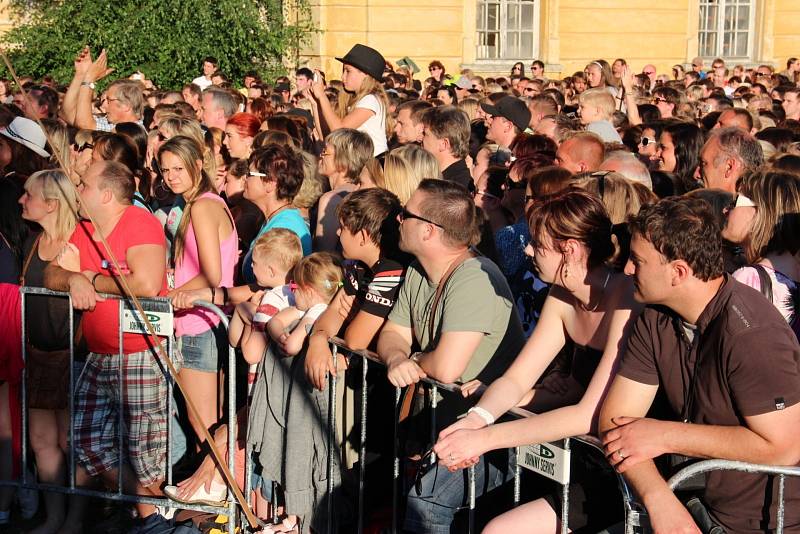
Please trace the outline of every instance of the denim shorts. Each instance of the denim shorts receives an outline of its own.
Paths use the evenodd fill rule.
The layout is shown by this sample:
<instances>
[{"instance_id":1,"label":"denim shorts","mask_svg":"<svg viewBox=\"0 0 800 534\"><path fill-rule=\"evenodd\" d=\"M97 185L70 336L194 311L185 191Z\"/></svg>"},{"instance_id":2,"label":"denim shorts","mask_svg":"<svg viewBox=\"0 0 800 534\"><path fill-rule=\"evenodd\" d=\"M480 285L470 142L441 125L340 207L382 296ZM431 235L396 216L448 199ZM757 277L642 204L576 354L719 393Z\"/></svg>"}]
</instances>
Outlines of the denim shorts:
<instances>
[{"instance_id":1,"label":"denim shorts","mask_svg":"<svg viewBox=\"0 0 800 534\"><path fill-rule=\"evenodd\" d=\"M185 335L177 338L177 347L182 356L183 361L182 368L208 372L218 372L220 365L220 357L226 357L228 348L227 335L223 326L220 324L198 335Z\"/></svg>"}]
</instances>

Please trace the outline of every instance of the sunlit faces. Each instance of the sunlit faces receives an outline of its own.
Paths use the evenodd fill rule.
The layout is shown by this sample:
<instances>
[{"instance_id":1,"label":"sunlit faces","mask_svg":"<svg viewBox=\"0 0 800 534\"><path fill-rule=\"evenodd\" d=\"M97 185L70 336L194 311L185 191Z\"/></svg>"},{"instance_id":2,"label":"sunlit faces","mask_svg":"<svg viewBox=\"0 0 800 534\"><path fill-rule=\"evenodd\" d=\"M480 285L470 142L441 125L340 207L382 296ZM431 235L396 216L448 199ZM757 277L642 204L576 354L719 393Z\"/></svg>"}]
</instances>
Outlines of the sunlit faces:
<instances>
[{"instance_id":1,"label":"sunlit faces","mask_svg":"<svg viewBox=\"0 0 800 534\"><path fill-rule=\"evenodd\" d=\"M225 129L225 134L224 143L228 150L231 157L239 159L242 158L248 158L250 154L252 146L253 138L248 136L241 135L236 127L228 124Z\"/></svg>"},{"instance_id":2,"label":"sunlit faces","mask_svg":"<svg viewBox=\"0 0 800 534\"><path fill-rule=\"evenodd\" d=\"M722 231L722 237L733 243L740 244L746 243L751 232L754 218L757 210L752 201L743 195L737 194L733 207L727 212L727 221L725 227Z\"/></svg>"},{"instance_id":3,"label":"sunlit faces","mask_svg":"<svg viewBox=\"0 0 800 534\"><path fill-rule=\"evenodd\" d=\"M394 131L397 137L397 141L401 144L406 144L416 142L420 140L420 136L422 132L422 125L415 125L412 120L411 115L411 110L407 108L400 110L397 115Z\"/></svg>"},{"instance_id":4,"label":"sunlit faces","mask_svg":"<svg viewBox=\"0 0 800 534\"><path fill-rule=\"evenodd\" d=\"M203 73L205 77L210 78L216 71L216 66L212 63L208 61L204 61L202 67Z\"/></svg>"},{"instance_id":5,"label":"sunlit faces","mask_svg":"<svg viewBox=\"0 0 800 534\"><path fill-rule=\"evenodd\" d=\"M258 199L263 198L267 192L265 179L266 177L262 173L251 167L248 173L245 177L243 195L245 198L254 202Z\"/></svg>"},{"instance_id":6,"label":"sunlit faces","mask_svg":"<svg viewBox=\"0 0 800 534\"><path fill-rule=\"evenodd\" d=\"M80 146L74 145L71 147L70 154L71 164L72 171L79 176L83 175L88 167L93 162L93 146L89 143L85 143Z\"/></svg>"},{"instance_id":7,"label":"sunlit faces","mask_svg":"<svg viewBox=\"0 0 800 534\"><path fill-rule=\"evenodd\" d=\"M587 125L602 119L603 117L599 110L597 106L589 105L585 105L579 102L578 108L578 112L580 119L581 124Z\"/></svg>"},{"instance_id":8,"label":"sunlit faces","mask_svg":"<svg viewBox=\"0 0 800 534\"><path fill-rule=\"evenodd\" d=\"M595 64L590 64L584 71L588 86L592 88L601 86L602 81L602 71L600 67Z\"/></svg>"},{"instance_id":9,"label":"sunlit faces","mask_svg":"<svg viewBox=\"0 0 800 534\"><path fill-rule=\"evenodd\" d=\"M659 170L667 172L674 172L676 168L677 164L675 152L675 147L671 136L669 133L663 132L661 135L655 152L651 159L658 163Z\"/></svg>"},{"instance_id":10,"label":"sunlit faces","mask_svg":"<svg viewBox=\"0 0 800 534\"><path fill-rule=\"evenodd\" d=\"M368 75L351 65L345 64L344 63L342 73L342 82L346 90L350 92L357 92L361 87L364 80Z\"/></svg>"},{"instance_id":11,"label":"sunlit faces","mask_svg":"<svg viewBox=\"0 0 800 534\"><path fill-rule=\"evenodd\" d=\"M800 119L800 95L795 92L786 92L783 101L781 105L786 113L787 118L795 119L796 120Z\"/></svg>"},{"instance_id":12,"label":"sunlit faces","mask_svg":"<svg viewBox=\"0 0 800 534\"><path fill-rule=\"evenodd\" d=\"M649 158L655 154L657 146L657 141L655 137L655 131L651 128L643 128L642 135L638 148L638 153Z\"/></svg>"},{"instance_id":13,"label":"sunlit faces","mask_svg":"<svg viewBox=\"0 0 800 534\"><path fill-rule=\"evenodd\" d=\"M718 139L714 138L707 141L701 150L698 168L695 174L695 178L702 180L706 188L715 188L728 189L725 180L726 163L723 161L717 161L720 153L720 147Z\"/></svg>"},{"instance_id":14,"label":"sunlit faces","mask_svg":"<svg viewBox=\"0 0 800 534\"><path fill-rule=\"evenodd\" d=\"M360 259L361 255L359 252L366 242L367 237L365 232L363 231L354 234L340 222L337 232L342 250L342 255L347 259Z\"/></svg>"},{"instance_id":15,"label":"sunlit faces","mask_svg":"<svg viewBox=\"0 0 800 534\"><path fill-rule=\"evenodd\" d=\"M335 151L333 147L328 144L321 153L320 155L318 167L320 174L329 178L334 177L338 171L335 161ZM334 185L330 184L331 188Z\"/></svg>"},{"instance_id":16,"label":"sunlit faces","mask_svg":"<svg viewBox=\"0 0 800 534\"><path fill-rule=\"evenodd\" d=\"M638 234L634 234L631 241L629 259L624 270L625 274L632 276L634 283L634 296L637 301L649 304L663 303L668 297L674 280L673 262L667 262L651 243Z\"/></svg>"},{"instance_id":17,"label":"sunlit faces","mask_svg":"<svg viewBox=\"0 0 800 534\"><path fill-rule=\"evenodd\" d=\"M39 182L29 183L19 201L22 208L22 217L26 220L37 222L42 221L47 215L55 210L58 200L46 200L43 196Z\"/></svg>"},{"instance_id":18,"label":"sunlit faces","mask_svg":"<svg viewBox=\"0 0 800 534\"><path fill-rule=\"evenodd\" d=\"M108 121L114 124L121 122L125 122L130 111L130 106L122 103L118 97L117 87L110 87L106 93L106 110Z\"/></svg>"},{"instance_id":19,"label":"sunlit faces","mask_svg":"<svg viewBox=\"0 0 800 534\"><path fill-rule=\"evenodd\" d=\"M191 191L195 189L196 185L190 172L186 167L183 160L176 155L170 152L162 152L160 159L160 166L165 182L172 192L176 194L181 195ZM196 167L194 175L199 176L202 168L202 161L199 160L195 162Z\"/></svg>"},{"instance_id":20,"label":"sunlit faces","mask_svg":"<svg viewBox=\"0 0 800 534\"><path fill-rule=\"evenodd\" d=\"M443 145L442 140L436 137L432 132L430 128L423 128L422 144L423 148L434 156L439 153L444 149Z\"/></svg>"},{"instance_id":21,"label":"sunlit faces","mask_svg":"<svg viewBox=\"0 0 800 534\"><path fill-rule=\"evenodd\" d=\"M113 194L110 188L102 189L99 188L101 177L100 177L103 167L102 165L92 164L86 170L82 176L78 185L79 199L79 215L84 218L88 218L90 213L96 213L101 205L109 200Z\"/></svg>"},{"instance_id":22,"label":"sunlit faces","mask_svg":"<svg viewBox=\"0 0 800 534\"><path fill-rule=\"evenodd\" d=\"M532 239L525 248L525 253L531 260L541 280L546 283L555 283L563 286L563 281L564 255L560 250L556 250L557 244L552 241L549 236L545 236L541 242L537 243Z\"/></svg>"}]
</instances>

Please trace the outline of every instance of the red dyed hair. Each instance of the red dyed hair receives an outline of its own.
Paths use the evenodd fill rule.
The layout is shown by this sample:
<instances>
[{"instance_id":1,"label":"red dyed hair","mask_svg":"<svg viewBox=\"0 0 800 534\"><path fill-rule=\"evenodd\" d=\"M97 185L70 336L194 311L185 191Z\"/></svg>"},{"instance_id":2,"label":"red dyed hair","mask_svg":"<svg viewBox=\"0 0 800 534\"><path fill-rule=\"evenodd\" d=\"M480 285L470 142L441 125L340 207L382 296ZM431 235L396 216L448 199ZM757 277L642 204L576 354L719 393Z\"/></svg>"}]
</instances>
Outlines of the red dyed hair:
<instances>
[{"instance_id":1,"label":"red dyed hair","mask_svg":"<svg viewBox=\"0 0 800 534\"><path fill-rule=\"evenodd\" d=\"M257 116L250 113L241 112L233 114L228 120L227 124L235 127L241 136L254 137L259 131L261 122Z\"/></svg>"}]
</instances>

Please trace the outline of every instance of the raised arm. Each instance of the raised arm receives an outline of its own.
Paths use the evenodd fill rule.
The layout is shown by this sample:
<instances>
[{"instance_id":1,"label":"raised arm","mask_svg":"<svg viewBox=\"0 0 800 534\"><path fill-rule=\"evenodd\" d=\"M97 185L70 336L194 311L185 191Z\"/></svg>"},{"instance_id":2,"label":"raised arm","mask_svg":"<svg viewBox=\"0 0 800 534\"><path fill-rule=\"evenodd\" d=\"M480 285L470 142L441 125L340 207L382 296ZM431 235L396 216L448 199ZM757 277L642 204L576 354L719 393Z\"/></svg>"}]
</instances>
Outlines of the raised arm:
<instances>
[{"instance_id":1,"label":"raised arm","mask_svg":"<svg viewBox=\"0 0 800 534\"><path fill-rule=\"evenodd\" d=\"M323 130L328 132L344 128L349 128L356 129L374 115L373 111L362 108L357 108L348 113L344 118L340 118L336 113L326 94L324 85L320 82L314 82L311 87L311 92L318 104L321 118L324 125Z\"/></svg>"}]
</instances>

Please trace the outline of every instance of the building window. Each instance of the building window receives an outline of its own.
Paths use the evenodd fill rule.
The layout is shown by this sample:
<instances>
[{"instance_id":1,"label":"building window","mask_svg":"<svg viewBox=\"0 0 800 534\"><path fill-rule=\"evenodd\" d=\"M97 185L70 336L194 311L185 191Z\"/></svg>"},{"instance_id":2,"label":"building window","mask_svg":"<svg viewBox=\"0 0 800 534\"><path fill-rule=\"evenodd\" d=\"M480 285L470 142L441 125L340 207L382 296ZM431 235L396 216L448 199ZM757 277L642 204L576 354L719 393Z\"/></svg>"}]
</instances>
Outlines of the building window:
<instances>
[{"instance_id":1,"label":"building window","mask_svg":"<svg viewBox=\"0 0 800 534\"><path fill-rule=\"evenodd\" d=\"M478 0L477 7L477 46L476 59L481 60L506 59L530 59L536 57L538 41L538 6L536 0Z\"/></svg>"},{"instance_id":2,"label":"building window","mask_svg":"<svg viewBox=\"0 0 800 534\"><path fill-rule=\"evenodd\" d=\"M752 57L753 31L753 24L755 13L755 0L700 0L699 47L699 56L713 58L717 57L730 58L748 58Z\"/></svg>"}]
</instances>

